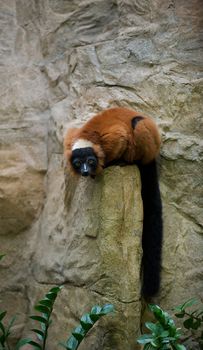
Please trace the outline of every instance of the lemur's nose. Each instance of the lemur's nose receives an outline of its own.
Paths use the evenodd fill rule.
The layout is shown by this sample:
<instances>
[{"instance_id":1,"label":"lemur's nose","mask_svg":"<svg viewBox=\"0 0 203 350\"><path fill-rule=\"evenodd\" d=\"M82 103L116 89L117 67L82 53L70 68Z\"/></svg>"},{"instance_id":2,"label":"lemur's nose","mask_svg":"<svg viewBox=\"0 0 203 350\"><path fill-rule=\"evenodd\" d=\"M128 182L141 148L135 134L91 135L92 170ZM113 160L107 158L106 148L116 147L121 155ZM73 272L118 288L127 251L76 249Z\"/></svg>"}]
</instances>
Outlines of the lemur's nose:
<instances>
[{"instance_id":1,"label":"lemur's nose","mask_svg":"<svg viewBox=\"0 0 203 350\"><path fill-rule=\"evenodd\" d=\"M84 176L88 176L89 175L89 171L88 167L86 163L84 163L81 169L81 175Z\"/></svg>"},{"instance_id":2,"label":"lemur's nose","mask_svg":"<svg viewBox=\"0 0 203 350\"><path fill-rule=\"evenodd\" d=\"M89 171L87 170L83 170L82 172L81 170L81 175L84 176L88 176L89 175Z\"/></svg>"}]
</instances>

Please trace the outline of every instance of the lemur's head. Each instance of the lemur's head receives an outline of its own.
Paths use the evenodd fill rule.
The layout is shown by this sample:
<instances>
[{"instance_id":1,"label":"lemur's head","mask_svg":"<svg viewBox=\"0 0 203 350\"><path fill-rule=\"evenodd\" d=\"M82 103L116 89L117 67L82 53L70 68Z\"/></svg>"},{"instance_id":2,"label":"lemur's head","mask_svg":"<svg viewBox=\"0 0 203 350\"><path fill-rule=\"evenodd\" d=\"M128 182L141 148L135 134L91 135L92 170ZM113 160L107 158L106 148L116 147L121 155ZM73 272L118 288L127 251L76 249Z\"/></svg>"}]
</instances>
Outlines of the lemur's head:
<instances>
[{"instance_id":1,"label":"lemur's head","mask_svg":"<svg viewBox=\"0 0 203 350\"><path fill-rule=\"evenodd\" d=\"M90 141L81 139L79 139L73 144L72 148L72 152L70 160L71 165L75 172L80 175L85 176L95 176L97 171L98 163L98 158L94 150L93 145Z\"/></svg>"}]
</instances>

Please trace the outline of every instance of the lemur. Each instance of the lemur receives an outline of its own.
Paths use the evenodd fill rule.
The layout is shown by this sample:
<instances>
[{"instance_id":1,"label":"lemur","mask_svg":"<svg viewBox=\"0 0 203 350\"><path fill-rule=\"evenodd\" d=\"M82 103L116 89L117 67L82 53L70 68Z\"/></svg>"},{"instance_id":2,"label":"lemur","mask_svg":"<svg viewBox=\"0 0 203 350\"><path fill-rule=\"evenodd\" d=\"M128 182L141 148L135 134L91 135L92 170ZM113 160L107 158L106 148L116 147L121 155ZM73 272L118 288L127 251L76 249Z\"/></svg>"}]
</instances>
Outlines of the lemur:
<instances>
[{"instance_id":1,"label":"lemur","mask_svg":"<svg viewBox=\"0 0 203 350\"><path fill-rule=\"evenodd\" d=\"M140 170L142 186L141 192L142 196L144 213L143 223L142 246L143 250L142 267L142 295L146 298L154 296L158 293L160 285L160 280L161 258L163 228L162 219L162 206L158 179L157 164L156 160L160 150L161 138L157 127L154 121L150 118L130 109L117 107L105 110L94 116L80 128L69 129L64 140L64 153L67 165L72 174L86 176L94 177L102 172L104 168L117 163L123 162L127 164L137 164Z\"/></svg>"}]
</instances>

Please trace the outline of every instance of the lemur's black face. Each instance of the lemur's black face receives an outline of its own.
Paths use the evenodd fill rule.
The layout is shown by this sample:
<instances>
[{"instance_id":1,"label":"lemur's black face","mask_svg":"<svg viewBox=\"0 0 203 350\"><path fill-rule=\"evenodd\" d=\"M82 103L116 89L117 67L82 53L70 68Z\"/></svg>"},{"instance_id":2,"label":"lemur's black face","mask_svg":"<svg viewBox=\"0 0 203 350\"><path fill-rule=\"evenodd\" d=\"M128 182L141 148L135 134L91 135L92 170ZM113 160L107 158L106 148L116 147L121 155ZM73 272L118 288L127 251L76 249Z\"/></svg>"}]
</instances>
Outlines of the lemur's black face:
<instances>
[{"instance_id":1,"label":"lemur's black face","mask_svg":"<svg viewBox=\"0 0 203 350\"><path fill-rule=\"evenodd\" d=\"M73 150L71 158L71 162L72 166L77 173L83 176L93 176L95 175L98 163L98 159L96 155L91 147L87 147L83 148L80 148Z\"/></svg>"}]
</instances>

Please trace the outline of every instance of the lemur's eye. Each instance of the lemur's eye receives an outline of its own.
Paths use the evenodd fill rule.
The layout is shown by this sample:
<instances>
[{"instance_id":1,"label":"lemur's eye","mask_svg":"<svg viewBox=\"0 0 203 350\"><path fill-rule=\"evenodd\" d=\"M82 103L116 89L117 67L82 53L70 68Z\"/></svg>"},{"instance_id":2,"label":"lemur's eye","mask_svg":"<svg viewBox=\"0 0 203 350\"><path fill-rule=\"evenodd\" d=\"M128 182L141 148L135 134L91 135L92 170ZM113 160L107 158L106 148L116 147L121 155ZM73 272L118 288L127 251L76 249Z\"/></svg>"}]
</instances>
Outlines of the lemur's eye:
<instances>
[{"instance_id":1,"label":"lemur's eye","mask_svg":"<svg viewBox=\"0 0 203 350\"><path fill-rule=\"evenodd\" d=\"M76 161L75 160L74 165L76 168L80 168L81 164L81 162L80 161Z\"/></svg>"},{"instance_id":2,"label":"lemur's eye","mask_svg":"<svg viewBox=\"0 0 203 350\"><path fill-rule=\"evenodd\" d=\"M87 160L88 164L89 166L90 164L90 166L95 164L95 160L93 159L89 159Z\"/></svg>"}]
</instances>

